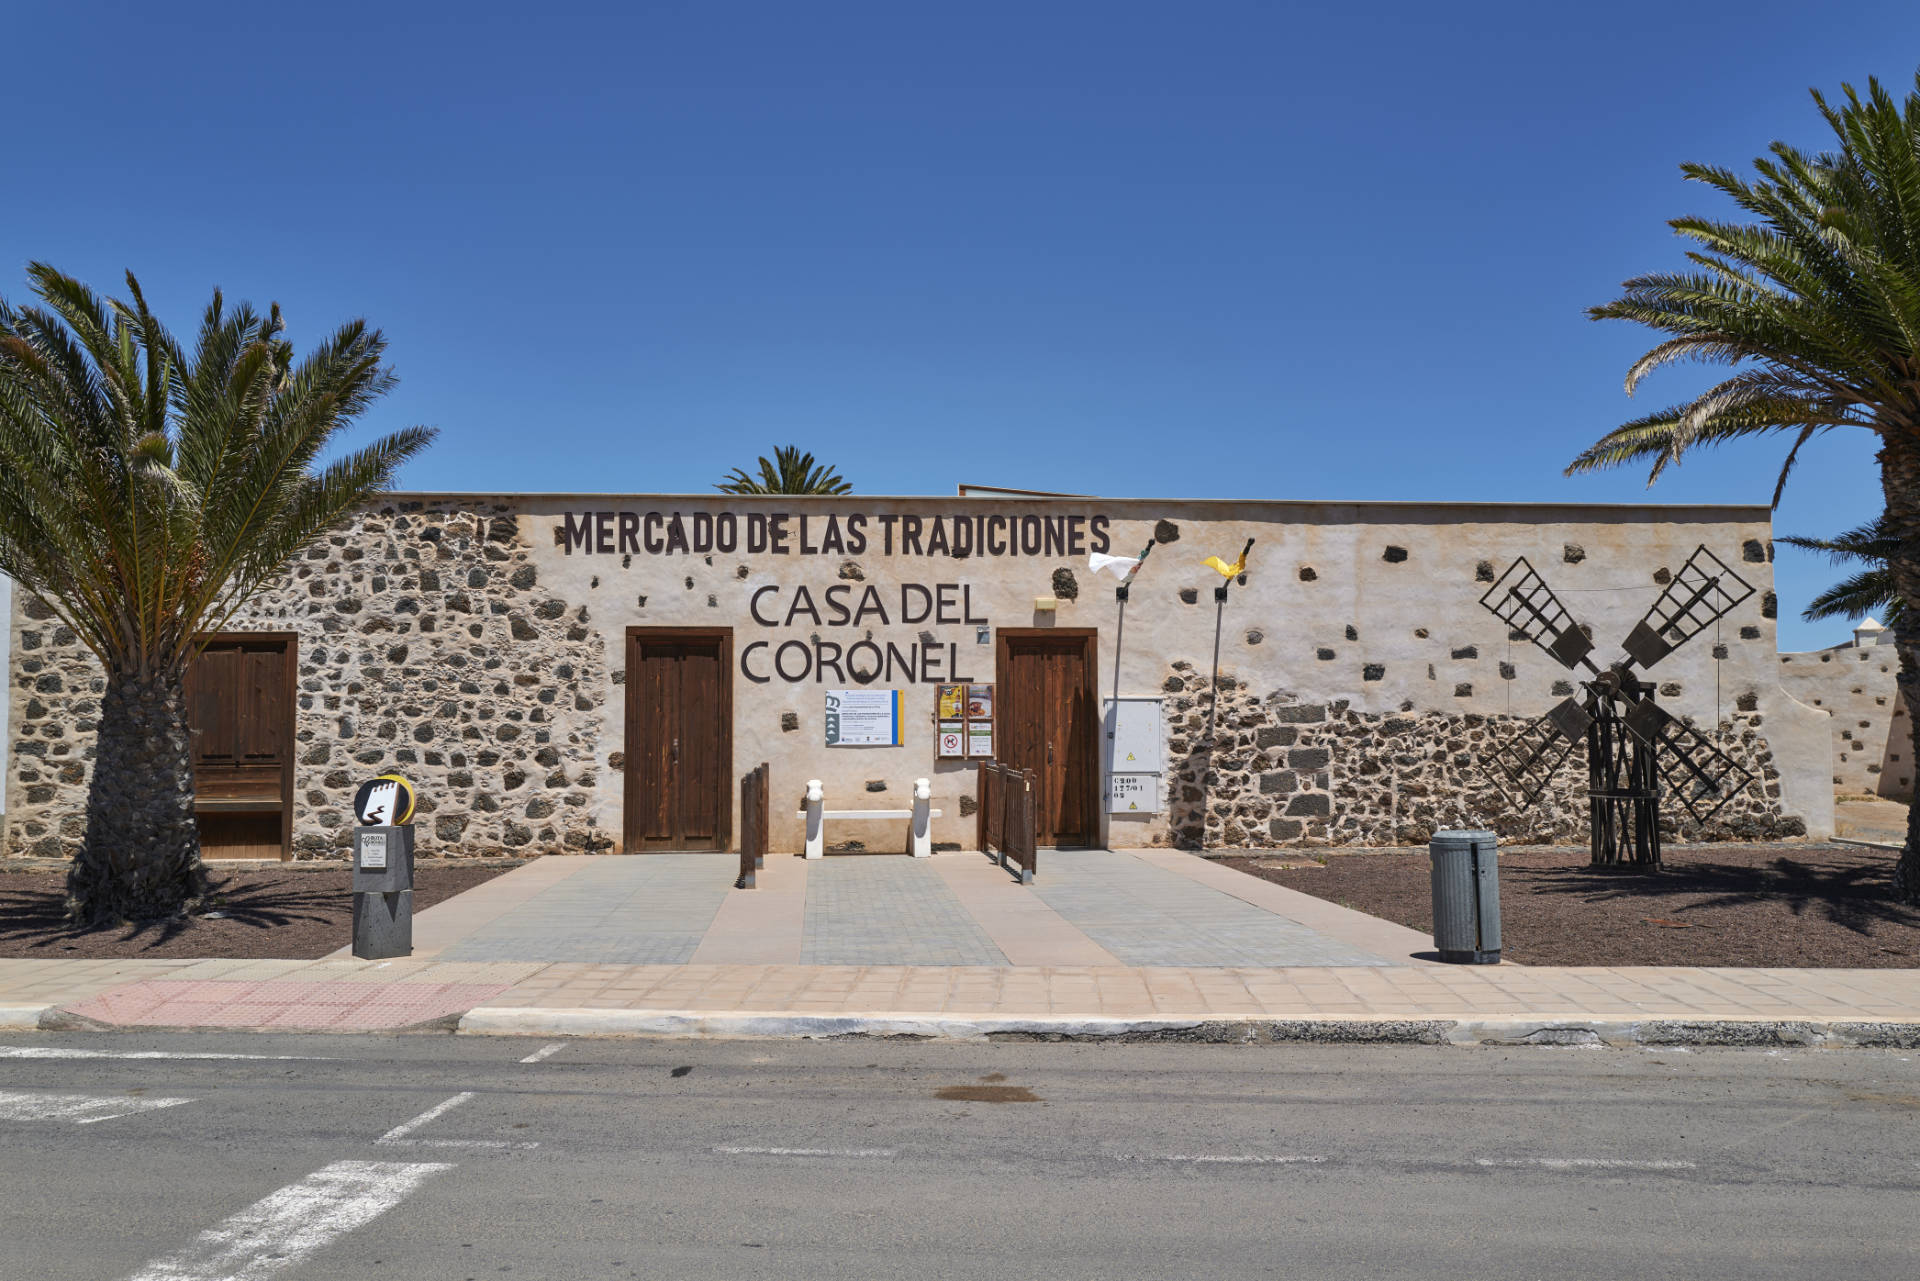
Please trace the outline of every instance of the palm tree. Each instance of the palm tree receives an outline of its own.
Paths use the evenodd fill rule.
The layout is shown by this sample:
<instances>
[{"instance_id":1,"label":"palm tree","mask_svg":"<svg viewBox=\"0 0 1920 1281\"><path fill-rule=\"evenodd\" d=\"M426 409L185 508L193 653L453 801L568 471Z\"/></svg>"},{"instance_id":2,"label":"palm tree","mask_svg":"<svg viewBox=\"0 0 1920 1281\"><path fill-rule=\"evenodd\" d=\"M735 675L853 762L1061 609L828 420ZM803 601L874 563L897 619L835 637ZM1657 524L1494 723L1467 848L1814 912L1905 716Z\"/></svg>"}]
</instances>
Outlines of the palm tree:
<instances>
[{"instance_id":1,"label":"palm tree","mask_svg":"<svg viewBox=\"0 0 1920 1281\"><path fill-rule=\"evenodd\" d=\"M722 482L714 487L721 492L736 494L843 494L851 492L851 486L830 466L816 465L812 453L802 453L796 446L777 447L772 461L763 456L758 459L759 474L756 478L738 467Z\"/></svg>"},{"instance_id":2,"label":"palm tree","mask_svg":"<svg viewBox=\"0 0 1920 1281\"><path fill-rule=\"evenodd\" d=\"M1816 595L1801 616L1810 622L1834 617L1852 619L1877 613L1891 626L1896 626L1904 608L1887 563L1896 552L1897 541L1887 530L1883 516L1876 519L1826 540L1801 536L1780 536L1778 541L1800 549L1826 554L1835 565L1862 564L1864 568Z\"/></svg>"},{"instance_id":3,"label":"palm tree","mask_svg":"<svg viewBox=\"0 0 1920 1281\"><path fill-rule=\"evenodd\" d=\"M175 916L206 889L196 826L183 678L202 636L219 630L251 597L280 576L290 560L389 484L400 464L425 448L435 432L410 427L321 466L317 460L349 424L396 381L381 362L386 340L359 320L345 325L297 364L276 305L263 317L244 304L228 311L217 291L204 314L191 358L149 310L136 278L127 274L128 300L105 299L48 265L34 262L27 273L43 307L0 305L0 569L37 597L93 651L105 675L83 838L68 876L69 911L78 923Z\"/></svg>"},{"instance_id":4,"label":"palm tree","mask_svg":"<svg viewBox=\"0 0 1920 1281\"><path fill-rule=\"evenodd\" d=\"M1643 275L1625 282L1621 298L1591 310L1592 318L1634 321L1666 336L1630 368L1628 394L1649 371L1684 360L1731 367L1731 375L1688 402L1624 423L1577 456L1569 474L1650 460L1649 483L1693 449L1782 432L1792 438L1774 493L1775 504L1803 445L1834 429L1864 430L1877 436L1885 510L1882 529L1892 539L1886 567L1903 610L1894 631L1900 660L1898 683L1909 707L1920 707L1920 415L1920 75L1913 91L1900 101L1872 79L1864 96L1848 85L1836 105L1815 90L1813 100L1833 133L1835 149L1812 155L1777 141L1746 177L1718 166L1684 164L1682 174L1724 195L1751 220L1736 222L1686 216L1669 224L1698 246L1688 252L1693 270ZM1896 896L1920 902L1920 806L1915 806L1893 883Z\"/></svg>"}]
</instances>

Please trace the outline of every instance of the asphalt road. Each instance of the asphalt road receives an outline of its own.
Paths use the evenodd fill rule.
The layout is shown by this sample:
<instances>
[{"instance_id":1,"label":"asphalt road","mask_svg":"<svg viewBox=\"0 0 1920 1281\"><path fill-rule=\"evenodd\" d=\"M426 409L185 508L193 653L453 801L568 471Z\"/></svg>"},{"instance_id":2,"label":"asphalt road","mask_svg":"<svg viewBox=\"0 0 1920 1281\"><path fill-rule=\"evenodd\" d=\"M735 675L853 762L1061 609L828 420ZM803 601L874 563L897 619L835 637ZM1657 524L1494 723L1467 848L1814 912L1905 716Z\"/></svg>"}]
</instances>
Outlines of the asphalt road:
<instances>
[{"instance_id":1,"label":"asphalt road","mask_svg":"<svg viewBox=\"0 0 1920 1281\"><path fill-rule=\"evenodd\" d=\"M114 1035L0 1037L0 1277L41 1281L285 1279L746 1278L1572 1277L1912 1277L1920 1273L1920 1054L1896 1052L1273 1047L592 1041L411 1037Z\"/></svg>"}]
</instances>

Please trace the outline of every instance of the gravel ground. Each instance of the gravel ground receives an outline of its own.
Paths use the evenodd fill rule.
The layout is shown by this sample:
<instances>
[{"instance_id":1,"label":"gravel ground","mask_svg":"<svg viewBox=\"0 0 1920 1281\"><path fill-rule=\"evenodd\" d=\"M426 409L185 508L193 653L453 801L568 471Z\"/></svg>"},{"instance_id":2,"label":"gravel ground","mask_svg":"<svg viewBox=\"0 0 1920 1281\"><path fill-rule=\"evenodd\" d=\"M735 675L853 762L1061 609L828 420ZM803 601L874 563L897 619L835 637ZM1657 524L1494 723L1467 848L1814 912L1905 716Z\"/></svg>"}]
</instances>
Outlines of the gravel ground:
<instances>
[{"instance_id":1,"label":"gravel ground","mask_svg":"<svg viewBox=\"0 0 1920 1281\"><path fill-rule=\"evenodd\" d=\"M1776 843L1702 845L1667 849L1663 866L1652 873L1590 867L1584 847L1524 847L1500 850L1503 959L1539 965L1905 968L1920 966L1920 911L1887 897L1895 853L1860 846ZM1429 861L1425 848L1326 854L1324 866L1307 861L1322 852L1302 851L1292 858L1236 857L1219 860L1250 874L1429 933L1432 927Z\"/></svg>"},{"instance_id":2,"label":"gravel ground","mask_svg":"<svg viewBox=\"0 0 1920 1281\"><path fill-rule=\"evenodd\" d=\"M209 868L215 888L208 905L224 917L197 916L148 926L119 925L85 931L69 930L63 919L65 871L44 870L0 872L0 958L82 959L97 958L182 959L216 957L291 959L315 959L348 944L351 939L350 870L344 865L222 868L216 863ZM505 872L517 862L457 862L417 864L414 908L419 911Z\"/></svg>"}]
</instances>

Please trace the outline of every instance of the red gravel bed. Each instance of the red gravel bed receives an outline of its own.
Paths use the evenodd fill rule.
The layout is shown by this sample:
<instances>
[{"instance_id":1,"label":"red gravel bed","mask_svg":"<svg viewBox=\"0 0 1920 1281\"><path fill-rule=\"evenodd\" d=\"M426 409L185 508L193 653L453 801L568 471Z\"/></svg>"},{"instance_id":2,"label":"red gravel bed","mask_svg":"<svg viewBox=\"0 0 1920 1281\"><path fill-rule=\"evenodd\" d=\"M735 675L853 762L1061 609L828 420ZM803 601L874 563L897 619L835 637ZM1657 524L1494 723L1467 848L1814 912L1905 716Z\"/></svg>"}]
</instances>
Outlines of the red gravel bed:
<instances>
[{"instance_id":1,"label":"red gravel bed","mask_svg":"<svg viewBox=\"0 0 1920 1281\"><path fill-rule=\"evenodd\" d=\"M222 869L216 863L209 868L214 887L208 906L225 917L196 916L144 926L120 925L76 932L63 921L65 871L0 871L0 958L79 959L106 958L165 959L225 958L310 959L321 957L352 942L350 872L346 865L292 869L280 867ZM423 864L416 866L414 902L416 912L508 871L518 863Z\"/></svg>"},{"instance_id":2,"label":"red gravel bed","mask_svg":"<svg viewBox=\"0 0 1920 1281\"><path fill-rule=\"evenodd\" d=\"M1920 910L1888 898L1895 852L1856 846L1776 843L1699 845L1666 850L1664 865L1654 872L1591 867L1584 848L1503 848L1499 855L1503 958L1535 965L1905 968L1920 966ZM1430 862L1425 848L1328 854L1324 865L1286 869L1260 865L1318 856L1305 851L1282 858L1230 858L1219 860L1255 876L1426 932L1432 932Z\"/></svg>"}]
</instances>

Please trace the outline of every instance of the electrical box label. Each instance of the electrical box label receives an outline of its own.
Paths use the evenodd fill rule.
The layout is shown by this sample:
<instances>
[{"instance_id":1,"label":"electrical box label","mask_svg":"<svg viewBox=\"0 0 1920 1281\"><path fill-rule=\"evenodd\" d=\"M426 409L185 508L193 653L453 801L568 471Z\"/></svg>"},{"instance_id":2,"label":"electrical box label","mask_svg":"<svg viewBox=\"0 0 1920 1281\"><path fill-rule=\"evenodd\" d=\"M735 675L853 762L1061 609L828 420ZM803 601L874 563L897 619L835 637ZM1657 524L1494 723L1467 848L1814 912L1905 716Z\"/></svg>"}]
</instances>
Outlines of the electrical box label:
<instances>
[{"instance_id":1,"label":"electrical box label","mask_svg":"<svg viewBox=\"0 0 1920 1281\"><path fill-rule=\"evenodd\" d=\"M1154 813L1159 811L1159 776L1155 774L1114 773L1109 776L1109 813Z\"/></svg>"}]
</instances>

